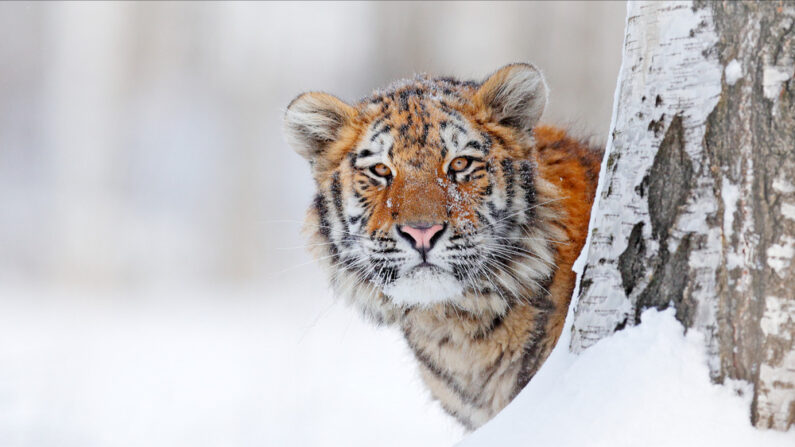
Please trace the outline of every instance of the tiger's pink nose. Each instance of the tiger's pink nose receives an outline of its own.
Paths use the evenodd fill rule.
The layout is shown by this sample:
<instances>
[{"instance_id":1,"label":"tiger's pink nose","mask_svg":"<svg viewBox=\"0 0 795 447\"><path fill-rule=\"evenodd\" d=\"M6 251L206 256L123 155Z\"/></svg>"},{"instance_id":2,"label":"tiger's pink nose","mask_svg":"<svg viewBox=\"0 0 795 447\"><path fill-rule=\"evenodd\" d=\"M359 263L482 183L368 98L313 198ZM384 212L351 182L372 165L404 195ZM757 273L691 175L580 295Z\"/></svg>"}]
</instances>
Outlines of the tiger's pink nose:
<instances>
[{"instance_id":1,"label":"tiger's pink nose","mask_svg":"<svg viewBox=\"0 0 795 447\"><path fill-rule=\"evenodd\" d=\"M444 228L444 225L438 224L431 225L417 225L413 226L407 225L399 226L398 229L400 234L409 241L414 243L414 247L422 253L429 251L433 246Z\"/></svg>"}]
</instances>

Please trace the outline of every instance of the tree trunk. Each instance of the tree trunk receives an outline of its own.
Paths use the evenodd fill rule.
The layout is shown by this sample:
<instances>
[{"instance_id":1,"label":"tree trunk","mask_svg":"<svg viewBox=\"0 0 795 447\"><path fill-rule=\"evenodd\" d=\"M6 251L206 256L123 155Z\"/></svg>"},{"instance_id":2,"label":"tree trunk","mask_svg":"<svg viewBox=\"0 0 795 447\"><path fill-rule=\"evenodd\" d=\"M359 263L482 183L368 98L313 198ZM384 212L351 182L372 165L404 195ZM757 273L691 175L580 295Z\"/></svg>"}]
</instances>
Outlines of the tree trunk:
<instances>
[{"instance_id":1,"label":"tree trunk","mask_svg":"<svg viewBox=\"0 0 795 447\"><path fill-rule=\"evenodd\" d=\"M739 379L753 384L751 419L755 426L785 430L795 423L795 207L795 84L794 3L772 2L659 3L630 3L628 11L622 68L620 72L600 194L593 212L586 262L573 324L571 350L577 353L628 324L636 325L643 309L675 306L678 321L705 334L712 380Z\"/></svg>"}]
</instances>

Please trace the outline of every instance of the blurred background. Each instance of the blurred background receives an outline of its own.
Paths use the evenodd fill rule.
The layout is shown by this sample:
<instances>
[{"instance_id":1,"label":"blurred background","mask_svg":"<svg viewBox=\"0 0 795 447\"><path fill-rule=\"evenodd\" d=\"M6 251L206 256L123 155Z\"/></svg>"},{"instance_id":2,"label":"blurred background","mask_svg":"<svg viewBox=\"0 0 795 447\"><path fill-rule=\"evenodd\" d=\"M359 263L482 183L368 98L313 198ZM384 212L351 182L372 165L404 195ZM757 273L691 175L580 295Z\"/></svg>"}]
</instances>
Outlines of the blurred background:
<instances>
[{"instance_id":1,"label":"blurred background","mask_svg":"<svg viewBox=\"0 0 795 447\"><path fill-rule=\"evenodd\" d=\"M528 60L542 69L552 90L544 122L568 126L576 136L603 143L608 129L623 37L624 2L443 3L19 3L0 3L0 446L216 445L451 445L464 433L431 402L414 370L413 360L396 331L371 328L331 297L322 274L301 247L300 221L314 191L306 164L283 141L280 122L287 103L302 90L324 90L352 102L391 82L421 72L479 80L506 63Z\"/></svg>"}]
</instances>

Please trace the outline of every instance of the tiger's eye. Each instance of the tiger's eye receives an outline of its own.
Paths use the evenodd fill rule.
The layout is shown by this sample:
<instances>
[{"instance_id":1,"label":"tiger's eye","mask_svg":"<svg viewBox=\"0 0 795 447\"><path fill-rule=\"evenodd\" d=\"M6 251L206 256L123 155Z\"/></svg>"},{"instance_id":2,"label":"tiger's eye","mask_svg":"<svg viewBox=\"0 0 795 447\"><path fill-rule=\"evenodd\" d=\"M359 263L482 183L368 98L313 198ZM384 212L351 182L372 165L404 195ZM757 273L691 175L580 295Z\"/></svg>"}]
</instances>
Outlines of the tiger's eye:
<instances>
[{"instance_id":1,"label":"tiger's eye","mask_svg":"<svg viewBox=\"0 0 795 447\"><path fill-rule=\"evenodd\" d=\"M377 164L371 168L371 171L375 174L382 177L387 177L391 175L391 169L383 163L379 163Z\"/></svg>"},{"instance_id":2,"label":"tiger's eye","mask_svg":"<svg viewBox=\"0 0 795 447\"><path fill-rule=\"evenodd\" d=\"M469 158L463 157L458 157L451 161L449 166L451 170L456 172L461 171L467 168L470 162Z\"/></svg>"}]
</instances>

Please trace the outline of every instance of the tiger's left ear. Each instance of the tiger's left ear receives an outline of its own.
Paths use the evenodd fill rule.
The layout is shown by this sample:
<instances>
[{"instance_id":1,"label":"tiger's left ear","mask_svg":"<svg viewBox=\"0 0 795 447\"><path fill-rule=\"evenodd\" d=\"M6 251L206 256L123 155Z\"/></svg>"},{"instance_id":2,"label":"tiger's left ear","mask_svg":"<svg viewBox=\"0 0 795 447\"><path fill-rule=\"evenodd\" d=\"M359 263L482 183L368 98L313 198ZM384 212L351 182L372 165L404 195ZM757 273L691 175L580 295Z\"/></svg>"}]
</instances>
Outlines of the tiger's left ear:
<instances>
[{"instance_id":1,"label":"tiger's left ear","mask_svg":"<svg viewBox=\"0 0 795 447\"><path fill-rule=\"evenodd\" d=\"M538 122L546 106L548 94L548 88L542 74L533 65L522 63L517 63L504 66L485 80L475 94L473 99L476 105L489 111L492 120L502 125L514 128L522 132L529 132Z\"/></svg>"}]
</instances>

